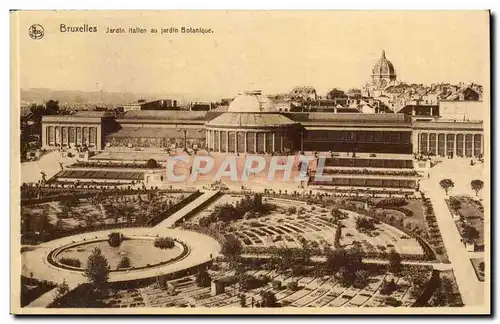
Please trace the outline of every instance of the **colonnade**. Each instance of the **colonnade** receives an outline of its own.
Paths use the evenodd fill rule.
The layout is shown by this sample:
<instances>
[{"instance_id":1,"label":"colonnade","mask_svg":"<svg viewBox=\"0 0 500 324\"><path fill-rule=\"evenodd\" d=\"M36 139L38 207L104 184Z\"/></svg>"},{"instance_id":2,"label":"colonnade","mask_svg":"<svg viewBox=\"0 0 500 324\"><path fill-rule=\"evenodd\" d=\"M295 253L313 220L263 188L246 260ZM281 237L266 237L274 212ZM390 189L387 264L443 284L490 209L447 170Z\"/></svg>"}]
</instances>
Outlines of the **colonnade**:
<instances>
[{"instance_id":1,"label":"colonnade","mask_svg":"<svg viewBox=\"0 0 500 324\"><path fill-rule=\"evenodd\" d=\"M293 142L286 131L252 131L220 130L206 129L206 142L207 148L215 152L238 153L267 153L280 152L284 150L293 148Z\"/></svg>"},{"instance_id":2,"label":"colonnade","mask_svg":"<svg viewBox=\"0 0 500 324\"><path fill-rule=\"evenodd\" d=\"M419 153L428 154L428 153L439 156L460 157L481 157L484 153L484 137L482 133L478 132L424 132L417 132L417 139L418 143L414 143L417 145Z\"/></svg>"},{"instance_id":3,"label":"colonnade","mask_svg":"<svg viewBox=\"0 0 500 324\"><path fill-rule=\"evenodd\" d=\"M42 132L43 140L43 146L46 147L61 146L86 145L90 147L96 147L97 149L101 149L101 141L100 126L47 126L43 126Z\"/></svg>"}]
</instances>

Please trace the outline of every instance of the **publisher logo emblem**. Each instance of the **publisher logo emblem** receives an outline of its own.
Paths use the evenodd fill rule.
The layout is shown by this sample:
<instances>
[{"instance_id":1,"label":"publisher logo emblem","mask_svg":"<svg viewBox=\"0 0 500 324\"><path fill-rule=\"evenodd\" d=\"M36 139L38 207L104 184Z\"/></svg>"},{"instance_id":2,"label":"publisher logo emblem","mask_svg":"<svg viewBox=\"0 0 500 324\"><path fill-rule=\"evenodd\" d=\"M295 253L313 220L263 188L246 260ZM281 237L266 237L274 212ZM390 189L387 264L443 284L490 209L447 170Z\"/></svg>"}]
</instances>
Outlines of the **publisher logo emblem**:
<instances>
[{"instance_id":1,"label":"publisher logo emblem","mask_svg":"<svg viewBox=\"0 0 500 324\"><path fill-rule=\"evenodd\" d=\"M44 34L44 29L41 25L37 24L33 24L35 25L30 26L29 31L29 35L32 39L37 40L43 38Z\"/></svg>"}]
</instances>

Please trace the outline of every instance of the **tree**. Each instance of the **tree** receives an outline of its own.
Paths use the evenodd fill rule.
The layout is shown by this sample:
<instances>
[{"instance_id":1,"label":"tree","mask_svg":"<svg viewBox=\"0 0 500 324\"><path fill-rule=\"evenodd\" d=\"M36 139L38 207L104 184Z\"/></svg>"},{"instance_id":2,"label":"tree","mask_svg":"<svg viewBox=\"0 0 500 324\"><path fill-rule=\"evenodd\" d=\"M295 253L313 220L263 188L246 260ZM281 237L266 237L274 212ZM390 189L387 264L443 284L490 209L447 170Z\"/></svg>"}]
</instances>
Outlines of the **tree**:
<instances>
[{"instance_id":1,"label":"tree","mask_svg":"<svg viewBox=\"0 0 500 324\"><path fill-rule=\"evenodd\" d=\"M454 197L451 197L449 200L449 204L451 209L452 209L455 214L459 215L459 212L462 206L460 200Z\"/></svg>"},{"instance_id":2,"label":"tree","mask_svg":"<svg viewBox=\"0 0 500 324\"><path fill-rule=\"evenodd\" d=\"M158 164L156 160L152 158L150 158L146 163L146 168L152 169L157 168L158 168Z\"/></svg>"},{"instance_id":3,"label":"tree","mask_svg":"<svg viewBox=\"0 0 500 324\"><path fill-rule=\"evenodd\" d=\"M278 307L277 300L274 293L270 291L264 291L262 292L261 293L261 299L262 297L261 306L264 307Z\"/></svg>"},{"instance_id":4,"label":"tree","mask_svg":"<svg viewBox=\"0 0 500 324\"><path fill-rule=\"evenodd\" d=\"M478 196L479 191L483 189L484 185L484 182L481 180L476 179L471 181L471 189L475 191L476 192L476 196Z\"/></svg>"},{"instance_id":5,"label":"tree","mask_svg":"<svg viewBox=\"0 0 500 324\"><path fill-rule=\"evenodd\" d=\"M450 179L444 179L439 182L441 188L445 190L446 195L448 195L449 189L453 188L454 186L454 182Z\"/></svg>"},{"instance_id":6,"label":"tree","mask_svg":"<svg viewBox=\"0 0 500 324\"><path fill-rule=\"evenodd\" d=\"M401 270L401 259L402 259L399 253L398 254L395 250L391 250L391 251L389 254L389 271L395 274L399 273Z\"/></svg>"},{"instance_id":7,"label":"tree","mask_svg":"<svg viewBox=\"0 0 500 324\"><path fill-rule=\"evenodd\" d=\"M243 248L241 243L237 238L232 235L228 235L225 239L222 246L221 253L225 256L233 260L237 258L241 253Z\"/></svg>"},{"instance_id":8,"label":"tree","mask_svg":"<svg viewBox=\"0 0 500 324\"><path fill-rule=\"evenodd\" d=\"M464 225L462 229L462 235L465 241L468 242L472 242L479 237L479 233L478 231L475 227L468 225Z\"/></svg>"},{"instance_id":9,"label":"tree","mask_svg":"<svg viewBox=\"0 0 500 324\"><path fill-rule=\"evenodd\" d=\"M60 299L70 291L69 286L67 283L65 279L64 279L62 283L59 285L57 287L55 295L54 300L58 300Z\"/></svg>"},{"instance_id":10,"label":"tree","mask_svg":"<svg viewBox=\"0 0 500 324\"><path fill-rule=\"evenodd\" d=\"M60 110L59 106L59 102L54 100L48 100L45 105L45 114L48 115L54 115L59 114Z\"/></svg>"},{"instance_id":11,"label":"tree","mask_svg":"<svg viewBox=\"0 0 500 324\"><path fill-rule=\"evenodd\" d=\"M242 294L239 296L240 300L240 306L243 308L247 307L246 306L246 296L243 294Z\"/></svg>"},{"instance_id":12,"label":"tree","mask_svg":"<svg viewBox=\"0 0 500 324\"><path fill-rule=\"evenodd\" d=\"M107 282L109 278L110 267L107 260L100 249L97 246L92 252L90 256L88 257L87 266L84 271L84 276L87 277L88 281L92 284L97 288L102 284Z\"/></svg>"},{"instance_id":13,"label":"tree","mask_svg":"<svg viewBox=\"0 0 500 324\"><path fill-rule=\"evenodd\" d=\"M195 277L195 281L198 287L209 287L211 284L211 278L209 274L206 270L206 269L203 268L199 270Z\"/></svg>"},{"instance_id":14,"label":"tree","mask_svg":"<svg viewBox=\"0 0 500 324\"><path fill-rule=\"evenodd\" d=\"M346 97L345 92L339 89L335 88L331 90L327 93L327 98L329 99L342 98Z\"/></svg>"},{"instance_id":15,"label":"tree","mask_svg":"<svg viewBox=\"0 0 500 324\"><path fill-rule=\"evenodd\" d=\"M345 267L349 272L353 273L358 270L362 267L362 255L360 251L356 248L345 249L343 248L339 248L332 251L327 251L326 256L326 267L333 273L338 272L341 268Z\"/></svg>"},{"instance_id":16,"label":"tree","mask_svg":"<svg viewBox=\"0 0 500 324\"><path fill-rule=\"evenodd\" d=\"M334 241L334 246L335 248L339 248L341 246L340 241L342 233L342 226L338 225L336 229L336 231Z\"/></svg>"},{"instance_id":17,"label":"tree","mask_svg":"<svg viewBox=\"0 0 500 324\"><path fill-rule=\"evenodd\" d=\"M401 276L411 283L412 287L410 291L410 295L414 298L418 298L421 294L425 286L428 281L428 272L424 269L416 269L410 268L403 272L405 273Z\"/></svg>"}]
</instances>

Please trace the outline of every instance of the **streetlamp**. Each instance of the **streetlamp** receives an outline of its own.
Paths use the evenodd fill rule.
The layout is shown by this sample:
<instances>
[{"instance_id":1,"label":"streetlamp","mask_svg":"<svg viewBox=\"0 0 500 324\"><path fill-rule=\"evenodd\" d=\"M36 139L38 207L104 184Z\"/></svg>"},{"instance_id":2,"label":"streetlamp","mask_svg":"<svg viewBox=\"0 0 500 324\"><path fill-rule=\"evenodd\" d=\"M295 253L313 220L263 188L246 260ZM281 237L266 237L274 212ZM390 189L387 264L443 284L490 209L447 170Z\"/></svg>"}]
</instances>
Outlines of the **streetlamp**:
<instances>
[{"instance_id":1,"label":"streetlamp","mask_svg":"<svg viewBox=\"0 0 500 324\"><path fill-rule=\"evenodd\" d=\"M177 132L182 131L184 134L184 149L187 150L187 129L183 128L181 128L176 130L179 131Z\"/></svg>"}]
</instances>

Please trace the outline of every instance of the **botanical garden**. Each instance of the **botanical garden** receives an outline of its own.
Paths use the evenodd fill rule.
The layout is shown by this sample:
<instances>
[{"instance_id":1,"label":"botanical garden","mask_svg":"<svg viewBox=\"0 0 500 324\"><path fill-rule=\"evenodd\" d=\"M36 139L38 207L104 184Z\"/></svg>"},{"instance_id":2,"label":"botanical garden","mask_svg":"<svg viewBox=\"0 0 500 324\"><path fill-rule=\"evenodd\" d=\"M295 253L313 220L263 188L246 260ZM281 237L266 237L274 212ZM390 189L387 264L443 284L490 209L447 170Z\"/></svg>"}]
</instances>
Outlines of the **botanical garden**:
<instances>
[{"instance_id":1,"label":"botanical garden","mask_svg":"<svg viewBox=\"0 0 500 324\"><path fill-rule=\"evenodd\" d=\"M55 294L46 307L349 307L462 305L452 272L446 269L448 261L430 201L426 198L406 198L399 196L369 196L266 191L262 193L180 191L151 189L106 189L89 195L87 190L72 188L63 195L47 193L28 196L22 206L23 272L23 283L36 288L24 304L28 305L49 291Z\"/></svg>"}]
</instances>

